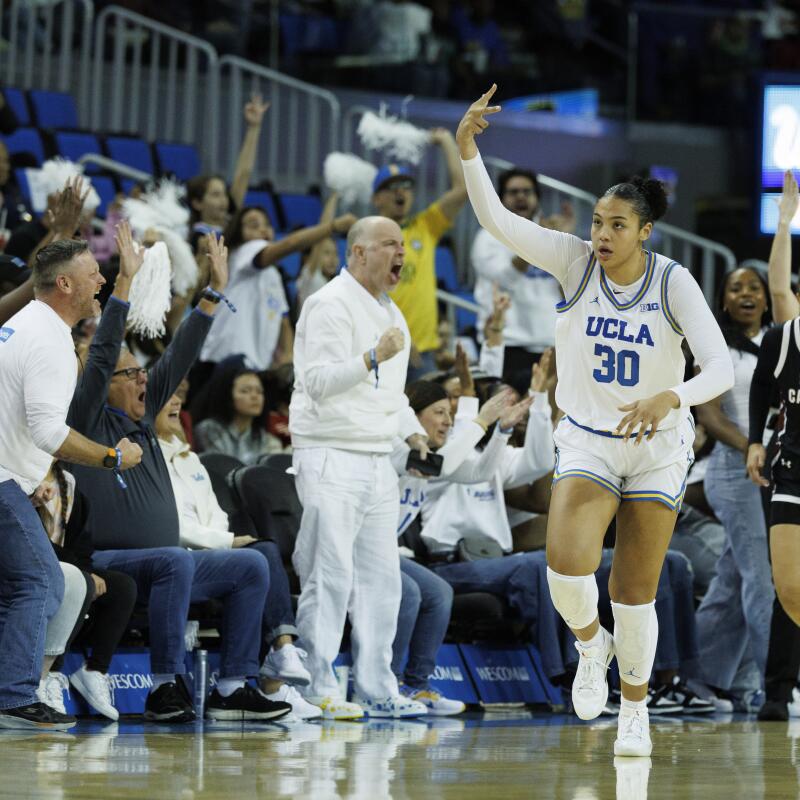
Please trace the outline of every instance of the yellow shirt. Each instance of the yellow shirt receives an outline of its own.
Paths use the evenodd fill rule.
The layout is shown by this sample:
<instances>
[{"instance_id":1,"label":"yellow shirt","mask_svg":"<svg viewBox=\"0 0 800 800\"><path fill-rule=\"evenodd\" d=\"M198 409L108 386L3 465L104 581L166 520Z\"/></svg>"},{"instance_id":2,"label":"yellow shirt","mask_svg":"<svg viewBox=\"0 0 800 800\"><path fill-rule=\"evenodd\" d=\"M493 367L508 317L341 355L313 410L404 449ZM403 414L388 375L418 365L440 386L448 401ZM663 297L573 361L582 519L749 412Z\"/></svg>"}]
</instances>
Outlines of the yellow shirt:
<instances>
[{"instance_id":1,"label":"yellow shirt","mask_svg":"<svg viewBox=\"0 0 800 800\"><path fill-rule=\"evenodd\" d=\"M390 295L401 310L408 324L412 341L419 352L425 352L439 347L437 302L436 297L435 251L439 240L452 223L442 211L438 203L434 203L411 219L403 226L405 257L400 283Z\"/></svg>"}]
</instances>

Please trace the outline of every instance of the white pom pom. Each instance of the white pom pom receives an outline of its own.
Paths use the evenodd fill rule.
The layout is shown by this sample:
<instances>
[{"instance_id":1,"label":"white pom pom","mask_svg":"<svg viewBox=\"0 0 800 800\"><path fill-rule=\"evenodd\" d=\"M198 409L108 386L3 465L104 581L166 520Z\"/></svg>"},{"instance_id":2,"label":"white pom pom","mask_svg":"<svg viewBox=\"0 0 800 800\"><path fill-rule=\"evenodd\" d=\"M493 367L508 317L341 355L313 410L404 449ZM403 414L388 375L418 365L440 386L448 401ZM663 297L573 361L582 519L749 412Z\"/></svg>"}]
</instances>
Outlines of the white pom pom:
<instances>
[{"instance_id":1,"label":"white pom pom","mask_svg":"<svg viewBox=\"0 0 800 800\"><path fill-rule=\"evenodd\" d=\"M195 289L198 281L198 266L191 248L186 240L177 233L171 230L164 229L159 231L167 248L172 267L172 289L176 295L184 297Z\"/></svg>"},{"instance_id":2,"label":"white pom pom","mask_svg":"<svg viewBox=\"0 0 800 800\"><path fill-rule=\"evenodd\" d=\"M100 199L90 180L84 173L84 169L82 165L60 157L57 157L44 162L39 170L31 169L27 170L32 198L32 202L35 211L42 212L46 209L48 196L63 190L68 181L78 176L83 179L84 193L88 187L89 191L83 206L85 212L94 213L100 203Z\"/></svg>"},{"instance_id":3,"label":"white pom pom","mask_svg":"<svg viewBox=\"0 0 800 800\"><path fill-rule=\"evenodd\" d=\"M365 113L361 118L357 132L364 147L370 150L382 150L390 158L416 165L420 162L425 149L430 141L430 133L386 113L382 108L380 115L370 112Z\"/></svg>"},{"instance_id":4,"label":"white pom pom","mask_svg":"<svg viewBox=\"0 0 800 800\"><path fill-rule=\"evenodd\" d=\"M372 164L354 155L340 152L332 152L326 157L323 170L325 183L328 188L339 194L342 207L350 207L359 203L369 204L372 193L372 184L378 169Z\"/></svg>"},{"instance_id":5,"label":"white pom pom","mask_svg":"<svg viewBox=\"0 0 800 800\"><path fill-rule=\"evenodd\" d=\"M166 243L158 242L146 250L143 265L132 281L129 296L130 308L128 314L128 329L143 338L152 339L162 337L165 332L165 320L171 304L170 273L170 261Z\"/></svg>"}]
</instances>

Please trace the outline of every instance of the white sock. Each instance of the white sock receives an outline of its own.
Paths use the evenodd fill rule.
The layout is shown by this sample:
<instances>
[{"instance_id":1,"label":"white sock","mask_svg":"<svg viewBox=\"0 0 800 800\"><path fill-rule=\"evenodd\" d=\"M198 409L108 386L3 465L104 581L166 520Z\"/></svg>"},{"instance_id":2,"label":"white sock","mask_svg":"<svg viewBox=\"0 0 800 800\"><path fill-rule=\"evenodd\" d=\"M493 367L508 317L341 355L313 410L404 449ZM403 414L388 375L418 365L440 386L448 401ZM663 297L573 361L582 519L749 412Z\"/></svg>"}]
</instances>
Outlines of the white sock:
<instances>
[{"instance_id":1,"label":"white sock","mask_svg":"<svg viewBox=\"0 0 800 800\"><path fill-rule=\"evenodd\" d=\"M245 676L239 677L220 678L217 683L216 689L222 697L228 697L245 685Z\"/></svg>"},{"instance_id":2,"label":"white sock","mask_svg":"<svg viewBox=\"0 0 800 800\"><path fill-rule=\"evenodd\" d=\"M647 711L647 705L646 698L640 701L629 700L623 696L621 699L621 709L637 710L642 711L642 710Z\"/></svg>"},{"instance_id":3,"label":"white sock","mask_svg":"<svg viewBox=\"0 0 800 800\"><path fill-rule=\"evenodd\" d=\"M580 646L585 647L589 647L600 646L603 642L603 629L601 625L597 631L595 635L588 640L578 640Z\"/></svg>"},{"instance_id":4,"label":"white sock","mask_svg":"<svg viewBox=\"0 0 800 800\"><path fill-rule=\"evenodd\" d=\"M161 686L168 683L175 683L176 677L174 673L171 674L153 674L152 679L152 691L156 690Z\"/></svg>"}]
</instances>

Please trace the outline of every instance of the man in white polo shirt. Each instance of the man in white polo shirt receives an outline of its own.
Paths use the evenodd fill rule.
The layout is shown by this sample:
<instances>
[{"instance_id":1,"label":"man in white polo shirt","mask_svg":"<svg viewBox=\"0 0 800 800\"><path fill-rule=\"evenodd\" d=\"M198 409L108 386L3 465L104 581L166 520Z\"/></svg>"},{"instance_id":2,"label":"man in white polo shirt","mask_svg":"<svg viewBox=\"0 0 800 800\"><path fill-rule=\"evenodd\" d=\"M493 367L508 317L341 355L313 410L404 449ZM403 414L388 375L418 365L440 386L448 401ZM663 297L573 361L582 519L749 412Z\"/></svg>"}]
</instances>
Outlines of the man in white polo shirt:
<instances>
[{"instance_id":1,"label":"man in white polo shirt","mask_svg":"<svg viewBox=\"0 0 800 800\"><path fill-rule=\"evenodd\" d=\"M65 729L75 724L75 718L61 713L38 701L36 693L42 666L47 622L59 608L63 592L63 576L52 547L30 498L46 475L53 458L117 470L137 464L142 450L125 438L113 448L90 441L68 427L65 421L76 383L78 364L71 336L71 327L100 310L95 297L104 281L86 242L65 239L48 245L38 253L33 267L35 299L0 327L0 551L0 727L46 729ZM123 254L121 271L132 267Z\"/></svg>"},{"instance_id":2,"label":"man in white polo shirt","mask_svg":"<svg viewBox=\"0 0 800 800\"><path fill-rule=\"evenodd\" d=\"M398 478L389 458L394 438L399 434L413 447L427 454L425 433L413 415L400 414L409 405L404 391L411 340L405 318L387 294L399 283L404 258L403 235L398 223L382 216L360 219L348 232L347 268L305 302L298 324L294 349L295 387L290 407L290 421L298 494L305 510L292 561L302 584L296 622L306 650L312 681L308 691L309 699L322 707L325 718L357 718L363 715L390 717L414 716L426 713L425 705L401 696L390 665L401 595L401 582L395 526L399 501ZM347 703L340 693L331 664L337 656L347 613L353 626L351 636L357 703Z\"/></svg>"}]
</instances>

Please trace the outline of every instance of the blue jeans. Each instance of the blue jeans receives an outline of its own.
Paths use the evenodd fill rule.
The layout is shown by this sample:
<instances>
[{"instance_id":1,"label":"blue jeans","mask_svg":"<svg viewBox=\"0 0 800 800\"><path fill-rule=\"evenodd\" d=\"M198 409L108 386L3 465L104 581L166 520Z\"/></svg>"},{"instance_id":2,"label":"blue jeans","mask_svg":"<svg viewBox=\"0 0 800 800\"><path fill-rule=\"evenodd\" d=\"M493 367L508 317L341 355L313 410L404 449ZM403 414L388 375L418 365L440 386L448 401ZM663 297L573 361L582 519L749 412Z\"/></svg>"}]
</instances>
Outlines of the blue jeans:
<instances>
[{"instance_id":1,"label":"blue jeans","mask_svg":"<svg viewBox=\"0 0 800 800\"><path fill-rule=\"evenodd\" d=\"M393 649L392 670L398 679L413 689L429 689L429 677L434 672L436 655L444 639L450 619L454 591L449 584L429 569L409 558L400 557L402 588L402 597ZM407 650L408 657L403 671L403 660Z\"/></svg>"},{"instance_id":2,"label":"blue jeans","mask_svg":"<svg viewBox=\"0 0 800 800\"><path fill-rule=\"evenodd\" d=\"M48 622L60 607L64 590L64 576L47 535L29 499L16 482L10 480L0 483L0 618L0 709L14 708L37 702L36 691L38 687L43 662L45 637Z\"/></svg>"},{"instance_id":3,"label":"blue jeans","mask_svg":"<svg viewBox=\"0 0 800 800\"><path fill-rule=\"evenodd\" d=\"M746 476L744 459L741 453L718 443L712 454L705 480L705 490L709 503L725 529L726 539L723 551L718 560L715 575L697 613L697 621L703 679L712 686L725 690L730 689L745 654L749 654L755 662L763 684L774 595L768 552L767 534L759 490Z\"/></svg>"},{"instance_id":4,"label":"blue jeans","mask_svg":"<svg viewBox=\"0 0 800 800\"><path fill-rule=\"evenodd\" d=\"M531 640L540 652L545 673L551 678L564 674L568 667L577 663L577 653L573 645L574 637L555 610L550 597L546 574L545 551L535 551L469 562L430 565L432 570L451 585L456 594L478 592L486 592L502 596L529 628Z\"/></svg>"},{"instance_id":5,"label":"blue jeans","mask_svg":"<svg viewBox=\"0 0 800 800\"><path fill-rule=\"evenodd\" d=\"M694 591L696 596L701 598L705 595L716 572L716 565L725 545L725 532L723 527L715 520L685 503L678 515L674 532L669 545L670 550L681 552L690 560L694 576Z\"/></svg>"},{"instance_id":6,"label":"blue jeans","mask_svg":"<svg viewBox=\"0 0 800 800\"><path fill-rule=\"evenodd\" d=\"M274 542L265 540L249 545L246 549L260 552L267 559L269 572L269 589L262 619L263 641L267 648L278 637L284 635L298 636L292 604L288 577L282 559L278 545Z\"/></svg>"},{"instance_id":7,"label":"blue jeans","mask_svg":"<svg viewBox=\"0 0 800 800\"><path fill-rule=\"evenodd\" d=\"M102 569L116 570L129 575L136 581L139 598L147 603L150 626L151 668L155 674L183 674L185 649L184 636L190 602L201 602L220 597L224 602L221 626L220 677L250 676L258 674L262 616L269 587L269 568L263 556L257 552L245 550L188 550L178 547L96 551L92 562Z\"/></svg>"}]
</instances>

